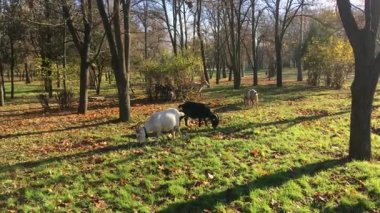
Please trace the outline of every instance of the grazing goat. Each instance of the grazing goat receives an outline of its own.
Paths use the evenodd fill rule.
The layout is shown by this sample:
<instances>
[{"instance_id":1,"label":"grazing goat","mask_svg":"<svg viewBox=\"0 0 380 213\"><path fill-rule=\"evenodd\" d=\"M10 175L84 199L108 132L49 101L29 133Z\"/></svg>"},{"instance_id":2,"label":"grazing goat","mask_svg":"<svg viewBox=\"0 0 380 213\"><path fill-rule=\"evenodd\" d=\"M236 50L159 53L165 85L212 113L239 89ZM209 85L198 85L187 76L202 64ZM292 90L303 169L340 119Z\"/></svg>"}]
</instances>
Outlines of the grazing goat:
<instances>
[{"instance_id":1,"label":"grazing goat","mask_svg":"<svg viewBox=\"0 0 380 213\"><path fill-rule=\"evenodd\" d=\"M145 142L148 136L148 133L155 133L158 138L163 133L165 133L170 132L172 135L174 140L176 132L180 133L180 129L179 127L180 121L180 117L186 116L183 112L179 112L177 109L173 108L166 109L168 110L153 113L144 124L143 126L136 129L136 136L139 142Z\"/></svg>"},{"instance_id":2,"label":"grazing goat","mask_svg":"<svg viewBox=\"0 0 380 213\"><path fill-rule=\"evenodd\" d=\"M178 107L180 111L184 112L185 115L183 116L185 119L185 123L187 127L188 125L188 119L189 117L194 119L198 118L199 120L199 124L198 122L199 128L201 125L201 121L203 120L204 121L206 126L207 126L207 119L211 120L212 125L214 129L218 126L219 122L219 118L216 114L212 113L209 107L202 103L199 103L188 101L183 104L179 105Z\"/></svg>"},{"instance_id":3,"label":"grazing goat","mask_svg":"<svg viewBox=\"0 0 380 213\"><path fill-rule=\"evenodd\" d=\"M244 95L243 100L244 98L244 103L248 105L248 106L252 106L255 105L257 109L258 105L258 93L257 91L253 89L249 89Z\"/></svg>"}]
</instances>

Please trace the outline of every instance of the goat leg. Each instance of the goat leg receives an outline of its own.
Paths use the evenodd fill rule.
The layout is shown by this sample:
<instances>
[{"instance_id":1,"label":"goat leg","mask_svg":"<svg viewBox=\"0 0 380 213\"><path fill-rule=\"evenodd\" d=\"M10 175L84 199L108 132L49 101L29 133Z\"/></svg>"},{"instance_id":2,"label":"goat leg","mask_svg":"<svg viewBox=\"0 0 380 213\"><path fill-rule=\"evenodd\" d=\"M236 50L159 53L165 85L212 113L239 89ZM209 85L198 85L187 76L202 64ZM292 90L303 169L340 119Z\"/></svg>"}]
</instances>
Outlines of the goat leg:
<instances>
[{"instance_id":1,"label":"goat leg","mask_svg":"<svg viewBox=\"0 0 380 213\"><path fill-rule=\"evenodd\" d=\"M174 140L176 136L175 133L176 135L176 130L174 128L171 132L172 136L173 141Z\"/></svg>"},{"instance_id":2,"label":"goat leg","mask_svg":"<svg viewBox=\"0 0 380 213\"><path fill-rule=\"evenodd\" d=\"M200 117L199 120L198 126L201 127L201 123L202 119Z\"/></svg>"}]
</instances>

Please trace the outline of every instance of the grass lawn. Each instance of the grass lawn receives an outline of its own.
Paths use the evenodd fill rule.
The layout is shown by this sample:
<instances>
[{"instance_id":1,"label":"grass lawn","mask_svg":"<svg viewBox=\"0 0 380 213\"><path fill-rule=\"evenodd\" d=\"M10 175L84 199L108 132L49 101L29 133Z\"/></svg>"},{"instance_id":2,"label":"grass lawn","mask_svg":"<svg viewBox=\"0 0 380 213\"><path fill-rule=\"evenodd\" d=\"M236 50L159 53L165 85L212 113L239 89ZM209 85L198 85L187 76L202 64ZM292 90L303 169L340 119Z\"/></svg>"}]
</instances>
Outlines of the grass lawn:
<instances>
[{"instance_id":1,"label":"grass lawn","mask_svg":"<svg viewBox=\"0 0 380 213\"><path fill-rule=\"evenodd\" d=\"M233 90L231 84L226 82L205 90L202 101L209 104L221 117L220 126L215 130L205 127L198 128L195 122L189 128L181 127L185 139L156 141L152 139L145 143L138 143L133 135L136 124L145 120L152 112L169 107L176 107L181 103L148 104L137 100L133 101L133 123L115 123L118 114L117 103L113 97L116 90L106 85L106 101L90 101L89 113L80 116L73 111L60 112L54 108L49 112L43 112L35 97L41 87L38 83L28 86L18 83L15 101L7 99L7 106L0 108L0 212L80 212L84 211L107 212L115 211L128 212L344 212L380 212L380 122L380 94L376 95L372 124L373 128L372 140L373 158L371 162L346 162L349 136L350 101L349 89L337 90L310 87L291 81L289 74L283 88L274 87L272 82L260 79L262 86L258 86L260 106L257 111L242 105L242 94L251 82L251 76L245 76L243 89Z\"/></svg>"}]
</instances>

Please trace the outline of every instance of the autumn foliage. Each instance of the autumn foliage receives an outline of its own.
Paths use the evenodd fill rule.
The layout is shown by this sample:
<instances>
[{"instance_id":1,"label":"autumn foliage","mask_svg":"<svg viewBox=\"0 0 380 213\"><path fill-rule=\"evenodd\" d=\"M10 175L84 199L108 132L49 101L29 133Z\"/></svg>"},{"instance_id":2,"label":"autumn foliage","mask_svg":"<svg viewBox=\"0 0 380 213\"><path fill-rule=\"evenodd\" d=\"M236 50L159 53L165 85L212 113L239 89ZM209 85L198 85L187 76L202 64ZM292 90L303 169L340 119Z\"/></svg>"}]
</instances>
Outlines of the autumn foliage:
<instances>
[{"instance_id":1,"label":"autumn foliage","mask_svg":"<svg viewBox=\"0 0 380 213\"><path fill-rule=\"evenodd\" d=\"M320 86L321 83L324 83L328 87L336 89L340 89L344 84L346 80L349 73L353 72L354 66L354 61L351 47L348 41L342 38L335 36L331 36L326 39L313 39L311 43L308 48L305 58L305 67L308 72L308 78L307 80L308 84L315 86Z\"/></svg>"}]
</instances>

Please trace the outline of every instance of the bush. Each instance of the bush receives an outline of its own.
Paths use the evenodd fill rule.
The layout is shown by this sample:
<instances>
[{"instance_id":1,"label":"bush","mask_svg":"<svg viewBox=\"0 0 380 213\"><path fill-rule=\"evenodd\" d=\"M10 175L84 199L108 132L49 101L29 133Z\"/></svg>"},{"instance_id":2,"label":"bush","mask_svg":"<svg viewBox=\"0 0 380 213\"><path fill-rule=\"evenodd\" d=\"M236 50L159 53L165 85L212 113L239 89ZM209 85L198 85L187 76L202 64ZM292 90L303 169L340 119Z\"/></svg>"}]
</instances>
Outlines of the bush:
<instances>
[{"instance_id":1,"label":"bush","mask_svg":"<svg viewBox=\"0 0 380 213\"><path fill-rule=\"evenodd\" d=\"M320 86L321 81L324 81L325 85L330 88L339 89L343 86L349 73L353 72L354 66L353 51L348 41L345 40L336 36L331 36L326 39L313 39L309 46L304 60L305 64L305 68L308 72L308 84L315 86Z\"/></svg>"},{"instance_id":2,"label":"bush","mask_svg":"<svg viewBox=\"0 0 380 213\"><path fill-rule=\"evenodd\" d=\"M146 83L146 92L150 100L157 99L170 100L169 94L174 92L176 97L180 98L184 98L190 90L190 86L195 77L201 75L202 71L202 67L201 60L197 57L189 55L168 56L164 55L160 60L146 60L139 66L139 70L143 73Z\"/></svg>"},{"instance_id":3,"label":"bush","mask_svg":"<svg viewBox=\"0 0 380 213\"><path fill-rule=\"evenodd\" d=\"M60 107L60 109L69 109L71 108L74 97L74 95L72 91L70 90L61 90L56 93L56 99Z\"/></svg>"}]
</instances>

